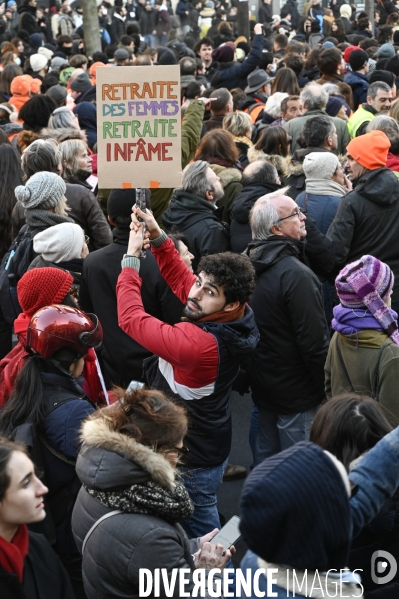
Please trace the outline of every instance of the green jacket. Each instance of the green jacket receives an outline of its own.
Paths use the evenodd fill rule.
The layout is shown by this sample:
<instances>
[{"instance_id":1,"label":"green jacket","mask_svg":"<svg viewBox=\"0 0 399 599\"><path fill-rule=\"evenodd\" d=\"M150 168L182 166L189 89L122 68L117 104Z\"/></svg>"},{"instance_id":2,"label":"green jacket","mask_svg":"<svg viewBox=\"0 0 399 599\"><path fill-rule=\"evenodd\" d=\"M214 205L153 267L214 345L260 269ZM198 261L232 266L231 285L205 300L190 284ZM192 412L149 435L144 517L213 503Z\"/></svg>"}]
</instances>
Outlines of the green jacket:
<instances>
[{"instance_id":1,"label":"green jacket","mask_svg":"<svg viewBox=\"0 0 399 599\"><path fill-rule=\"evenodd\" d=\"M182 123L181 137L182 169L192 160L199 145L203 122L203 117L205 110L204 104L196 99L190 102L185 114ZM163 188L154 190L151 194L151 208L154 216L158 223L162 226L162 215L167 208L172 197L173 188Z\"/></svg>"},{"instance_id":2,"label":"green jacket","mask_svg":"<svg viewBox=\"0 0 399 599\"><path fill-rule=\"evenodd\" d=\"M346 147L350 140L346 122L342 119L334 117L330 117L325 110L320 110L316 109L307 111L304 116L299 117L292 119L284 125L292 139L292 155L296 150L301 149L297 141L305 122L310 118L316 116L326 116L333 121L337 131L338 143L337 149L333 152L336 154L346 154Z\"/></svg>"},{"instance_id":3,"label":"green jacket","mask_svg":"<svg viewBox=\"0 0 399 599\"><path fill-rule=\"evenodd\" d=\"M325 391L328 398L334 397L343 393L351 391L351 387L340 362L337 347L338 341L342 356L352 384L356 392L369 396L373 396L377 362L380 357L379 370L379 393L378 400L380 404L392 413L395 419L392 423L399 424L399 347L384 332L370 329L358 332L357 336L342 335L336 332L331 341L325 366ZM386 342L387 344L380 356L380 349Z\"/></svg>"}]
</instances>

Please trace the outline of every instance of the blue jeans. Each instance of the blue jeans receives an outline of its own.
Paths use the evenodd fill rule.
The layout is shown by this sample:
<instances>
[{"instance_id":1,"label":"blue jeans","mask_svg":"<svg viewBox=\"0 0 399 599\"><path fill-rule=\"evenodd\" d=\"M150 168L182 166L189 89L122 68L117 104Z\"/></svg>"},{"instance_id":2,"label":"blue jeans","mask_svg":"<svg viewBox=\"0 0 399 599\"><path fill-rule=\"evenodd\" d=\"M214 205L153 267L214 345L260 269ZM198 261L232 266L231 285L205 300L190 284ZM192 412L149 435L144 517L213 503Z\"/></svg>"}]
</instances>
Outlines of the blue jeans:
<instances>
[{"instance_id":1,"label":"blue jeans","mask_svg":"<svg viewBox=\"0 0 399 599\"><path fill-rule=\"evenodd\" d=\"M251 445L254 461L254 467L261 463L263 460L282 451L303 440L309 440L310 428L317 409L316 408L296 414L286 415L268 411L262 408L258 408L258 427L255 439L252 431L250 431ZM256 418L251 416L251 427L255 424Z\"/></svg>"},{"instance_id":2,"label":"blue jeans","mask_svg":"<svg viewBox=\"0 0 399 599\"><path fill-rule=\"evenodd\" d=\"M217 494L223 479L223 475L228 462L227 458L221 465L211 468L200 468L180 467L180 470L183 475L183 482L187 490L194 505L194 513L190 518L181 522L180 523L186 532L189 538L199 537L203 536L215 528L220 528L221 526L217 508Z\"/></svg>"},{"instance_id":3,"label":"blue jeans","mask_svg":"<svg viewBox=\"0 0 399 599\"><path fill-rule=\"evenodd\" d=\"M152 48L156 47L156 36L152 34L147 34L143 36L146 44L147 44L148 47Z\"/></svg>"}]
</instances>

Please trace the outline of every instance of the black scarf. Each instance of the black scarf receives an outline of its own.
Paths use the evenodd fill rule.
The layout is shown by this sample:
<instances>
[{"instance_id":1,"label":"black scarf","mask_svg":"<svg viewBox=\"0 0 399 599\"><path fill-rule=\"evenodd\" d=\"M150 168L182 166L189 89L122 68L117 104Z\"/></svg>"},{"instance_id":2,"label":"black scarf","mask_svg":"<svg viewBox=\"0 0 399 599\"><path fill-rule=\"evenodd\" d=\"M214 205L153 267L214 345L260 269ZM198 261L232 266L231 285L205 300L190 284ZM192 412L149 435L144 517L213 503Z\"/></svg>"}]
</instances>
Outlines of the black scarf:
<instances>
[{"instance_id":1,"label":"black scarf","mask_svg":"<svg viewBox=\"0 0 399 599\"><path fill-rule=\"evenodd\" d=\"M171 523L176 523L188 518L192 515L194 509L189 496L184 486L181 482L177 482L174 490L168 489L153 481L141 484L134 484L127 488L121 490L111 491L99 491L95 489L91 489L84 486L87 492L105 506L114 509L127 513L150 514L162 518Z\"/></svg>"},{"instance_id":2,"label":"black scarf","mask_svg":"<svg viewBox=\"0 0 399 599\"><path fill-rule=\"evenodd\" d=\"M30 228L33 229L45 227L46 228L59 224L69 222L74 223L73 219L56 214L46 210L35 208L30 209L25 209L25 219Z\"/></svg>"}]
</instances>

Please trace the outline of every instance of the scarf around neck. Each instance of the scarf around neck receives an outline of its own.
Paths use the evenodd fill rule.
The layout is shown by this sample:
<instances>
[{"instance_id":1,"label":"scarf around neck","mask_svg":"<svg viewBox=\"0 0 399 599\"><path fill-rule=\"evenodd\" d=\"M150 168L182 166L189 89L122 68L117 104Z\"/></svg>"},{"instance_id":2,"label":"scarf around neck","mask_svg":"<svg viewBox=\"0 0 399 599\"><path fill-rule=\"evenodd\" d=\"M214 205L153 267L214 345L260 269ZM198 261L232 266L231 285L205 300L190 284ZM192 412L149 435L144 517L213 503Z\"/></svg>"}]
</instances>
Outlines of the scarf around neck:
<instances>
[{"instance_id":1,"label":"scarf around neck","mask_svg":"<svg viewBox=\"0 0 399 599\"><path fill-rule=\"evenodd\" d=\"M126 513L149 514L159 517L172 523L177 523L190 517L193 513L194 509L187 491L185 487L181 482L176 482L175 489L168 489L158 483L151 481L141 484L134 484L127 488L115 491L99 491L95 489L91 489L83 485L88 493L96 499L103 505L110 508L119 510Z\"/></svg>"},{"instance_id":2,"label":"scarf around neck","mask_svg":"<svg viewBox=\"0 0 399 599\"><path fill-rule=\"evenodd\" d=\"M25 209L25 216L26 222L31 229L39 228L44 226L44 227L48 228L55 225L63 223L74 223L73 219L56 214L46 210L34 208L35 209Z\"/></svg>"},{"instance_id":3,"label":"scarf around neck","mask_svg":"<svg viewBox=\"0 0 399 599\"><path fill-rule=\"evenodd\" d=\"M235 309L231 311L220 311L206 316L195 322L217 322L222 323L231 322L236 320L240 320L243 316L245 311L246 304L244 304L239 306Z\"/></svg>"},{"instance_id":4,"label":"scarf around neck","mask_svg":"<svg viewBox=\"0 0 399 599\"><path fill-rule=\"evenodd\" d=\"M334 317L332 321L332 328L339 333L350 336L356 334L361 331L369 329L380 331L384 331L388 334L388 333L368 309L355 309L345 308L340 304L333 308ZM393 320L397 323L398 315L395 311L388 308Z\"/></svg>"},{"instance_id":5,"label":"scarf around neck","mask_svg":"<svg viewBox=\"0 0 399 599\"><path fill-rule=\"evenodd\" d=\"M331 180L321 179L306 179L305 183L306 185L306 192L311 193L317 195L326 195L342 197L348 193L347 189L336 182Z\"/></svg>"},{"instance_id":6,"label":"scarf around neck","mask_svg":"<svg viewBox=\"0 0 399 599\"><path fill-rule=\"evenodd\" d=\"M7 573L16 574L21 582L23 581L23 577L24 561L28 553L29 547L29 538L27 526L23 524L19 526L13 538L10 543L0 535L0 567L4 569Z\"/></svg>"}]
</instances>

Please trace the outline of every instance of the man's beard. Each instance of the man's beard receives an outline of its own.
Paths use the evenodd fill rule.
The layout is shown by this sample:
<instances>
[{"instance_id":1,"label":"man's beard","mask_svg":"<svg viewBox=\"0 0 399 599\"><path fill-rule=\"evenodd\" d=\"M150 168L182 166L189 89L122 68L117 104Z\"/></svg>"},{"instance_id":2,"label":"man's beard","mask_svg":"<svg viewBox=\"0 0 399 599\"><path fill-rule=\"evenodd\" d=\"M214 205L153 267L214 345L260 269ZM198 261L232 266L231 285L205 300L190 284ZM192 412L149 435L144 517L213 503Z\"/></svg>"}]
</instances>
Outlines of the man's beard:
<instances>
[{"instance_id":1,"label":"man's beard","mask_svg":"<svg viewBox=\"0 0 399 599\"><path fill-rule=\"evenodd\" d=\"M81 181L86 181L88 177L92 175L92 171L88 171L83 169L78 169L76 172L76 177Z\"/></svg>"},{"instance_id":2,"label":"man's beard","mask_svg":"<svg viewBox=\"0 0 399 599\"><path fill-rule=\"evenodd\" d=\"M207 315L205 314L204 314L202 310L195 310L195 311L190 308L187 303L184 308L183 311L183 315L187 318L192 321L197 321L201 319ZM187 302L189 301L194 304L199 308L199 306L195 299L188 298Z\"/></svg>"}]
</instances>

